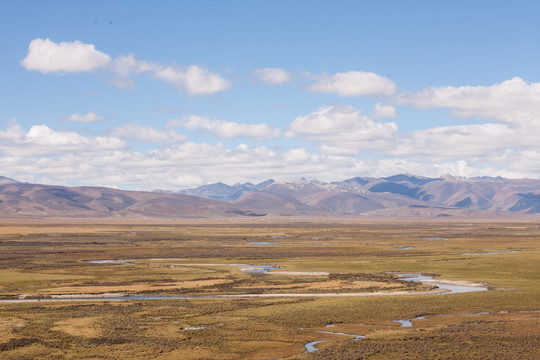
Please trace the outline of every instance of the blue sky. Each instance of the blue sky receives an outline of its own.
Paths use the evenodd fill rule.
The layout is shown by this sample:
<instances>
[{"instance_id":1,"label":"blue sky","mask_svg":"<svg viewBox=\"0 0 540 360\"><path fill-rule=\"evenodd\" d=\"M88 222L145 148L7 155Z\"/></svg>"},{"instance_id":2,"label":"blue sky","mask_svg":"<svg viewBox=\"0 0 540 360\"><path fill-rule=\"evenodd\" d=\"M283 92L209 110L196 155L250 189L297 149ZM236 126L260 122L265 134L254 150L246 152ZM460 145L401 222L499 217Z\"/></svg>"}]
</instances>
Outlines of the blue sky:
<instances>
[{"instance_id":1,"label":"blue sky","mask_svg":"<svg viewBox=\"0 0 540 360\"><path fill-rule=\"evenodd\" d=\"M385 176L403 172L432 177L448 173L461 176L540 177L540 3L533 1L141 1L1 1L0 12L0 174L22 181L69 185L98 185L140 190L165 189L173 190L215 182L258 182L271 178L287 181L303 176L328 181L360 176Z\"/></svg>"}]
</instances>

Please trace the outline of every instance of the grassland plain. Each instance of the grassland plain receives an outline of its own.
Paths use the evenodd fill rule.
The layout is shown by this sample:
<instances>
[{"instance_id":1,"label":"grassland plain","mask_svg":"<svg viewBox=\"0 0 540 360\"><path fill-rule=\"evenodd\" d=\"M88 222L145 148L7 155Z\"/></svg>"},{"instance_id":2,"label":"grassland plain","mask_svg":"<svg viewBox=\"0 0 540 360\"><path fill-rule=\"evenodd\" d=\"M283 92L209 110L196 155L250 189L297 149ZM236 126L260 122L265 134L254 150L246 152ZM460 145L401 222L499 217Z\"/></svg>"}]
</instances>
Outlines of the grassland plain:
<instances>
[{"instance_id":1,"label":"grassland plain","mask_svg":"<svg viewBox=\"0 0 540 360\"><path fill-rule=\"evenodd\" d=\"M0 299L7 300L25 296L40 302L0 302L0 358L13 359L271 359L276 358L305 359L460 359L540 359L540 245L540 225L532 222L446 220L426 221L364 219L355 221L225 222L156 222L51 220L39 222L32 220L2 220L0 227ZM490 291L443 295L424 295L320 298L312 297L294 298L286 294L368 293L430 290L434 286L400 281L395 273L425 273L449 280L463 280L487 284ZM49 301L54 296L100 295L106 293L155 296L190 296L184 299L106 301L102 299ZM262 273L245 273L245 265L273 265L279 276ZM241 295L283 294L274 298L215 298L222 295ZM403 327L393 320L414 318L423 315L434 315L414 321L413 327ZM312 341L325 341L317 344L318 351L304 354L305 344ZM351 341L354 335L364 335L364 340ZM118 260L92 264L91 260Z\"/></svg>"}]
</instances>

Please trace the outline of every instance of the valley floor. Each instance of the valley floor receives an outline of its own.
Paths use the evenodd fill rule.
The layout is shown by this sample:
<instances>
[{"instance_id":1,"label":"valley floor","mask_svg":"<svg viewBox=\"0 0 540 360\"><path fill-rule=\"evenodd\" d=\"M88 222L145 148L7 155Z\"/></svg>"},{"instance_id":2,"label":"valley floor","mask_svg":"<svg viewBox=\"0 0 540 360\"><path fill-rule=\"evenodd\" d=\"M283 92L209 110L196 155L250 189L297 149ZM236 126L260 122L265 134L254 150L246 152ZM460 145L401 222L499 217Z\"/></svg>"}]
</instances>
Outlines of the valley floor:
<instances>
[{"instance_id":1,"label":"valley floor","mask_svg":"<svg viewBox=\"0 0 540 360\"><path fill-rule=\"evenodd\" d=\"M237 222L151 222L45 221L41 223L3 219L0 226L0 358L13 359L121 359L269 359L273 358L360 359L437 359L452 358L532 359L540 357L540 229L536 223L524 221L419 221L366 219L345 221ZM486 291L441 294L443 285L486 286ZM424 282L404 281L399 274L427 274L435 278Z\"/></svg>"}]
</instances>

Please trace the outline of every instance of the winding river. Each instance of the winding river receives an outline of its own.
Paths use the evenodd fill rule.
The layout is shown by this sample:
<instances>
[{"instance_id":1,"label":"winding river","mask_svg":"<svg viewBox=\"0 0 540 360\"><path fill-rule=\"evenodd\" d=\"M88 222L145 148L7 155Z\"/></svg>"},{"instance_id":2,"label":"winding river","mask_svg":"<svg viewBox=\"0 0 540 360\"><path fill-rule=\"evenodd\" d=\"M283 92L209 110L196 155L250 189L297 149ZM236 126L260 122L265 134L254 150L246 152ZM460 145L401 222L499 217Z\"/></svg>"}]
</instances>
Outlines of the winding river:
<instances>
[{"instance_id":1,"label":"winding river","mask_svg":"<svg viewBox=\"0 0 540 360\"><path fill-rule=\"evenodd\" d=\"M458 285L443 281L438 281L434 280L434 276L419 274L411 274L399 273L400 280L411 282L419 282L423 284L436 286L447 291L440 294L463 293L470 292L487 291L488 289L480 284L470 284L472 283ZM392 320L396 322L401 323L403 327L412 327L413 325L412 321L426 318L428 316L448 316L454 314L443 314L441 315L425 315L416 317L412 319ZM364 339L366 336L320 330L316 330L317 333L351 336L354 337L353 341ZM318 350L318 348L314 346L320 343L333 340L317 340L305 344L305 353L310 353ZM476 315L487 314L489 313L479 312L481 313L467 314L462 315Z\"/></svg>"},{"instance_id":2,"label":"winding river","mask_svg":"<svg viewBox=\"0 0 540 360\"><path fill-rule=\"evenodd\" d=\"M196 299L228 299L251 298L293 297L304 298L341 297L395 296L438 294L445 294L475 292L489 290L481 284L465 282L441 280L435 280L434 276L419 274L407 274L399 273L400 280L411 282L419 282L423 284L436 286L438 288L430 291L416 292L404 291L386 292L364 293L281 293L259 294L240 294L220 295L198 296L184 296L180 295L162 296L129 295L122 293L88 294L78 294L50 295L40 298L25 295L21 295L16 299L1 299L0 303L30 302L45 301L49 302L54 301L129 301ZM242 272L247 273L267 273L271 270L279 269L280 267L269 265L218 264L225 266L232 266L239 267ZM106 264L110 264L129 265L131 262L116 260L100 260L93 263Z\"/></svg>"}]
</instances>

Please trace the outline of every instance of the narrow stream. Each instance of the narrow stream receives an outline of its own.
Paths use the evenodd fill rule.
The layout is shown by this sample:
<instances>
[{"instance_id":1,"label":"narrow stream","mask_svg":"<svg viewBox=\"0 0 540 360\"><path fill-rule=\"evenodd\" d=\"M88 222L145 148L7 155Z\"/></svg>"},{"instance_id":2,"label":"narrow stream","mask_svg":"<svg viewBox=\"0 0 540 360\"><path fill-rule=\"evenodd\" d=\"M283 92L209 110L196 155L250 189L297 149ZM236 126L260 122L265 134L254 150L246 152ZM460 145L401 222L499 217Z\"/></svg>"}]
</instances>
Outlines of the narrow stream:
<instances>
[{"instance_id":1,"label":"narrow stream","mask_svg":"<svg viewBox=\"0 0 540 360\"><path fill-rule=\"evenodd\" d=\"M458 285L430 282L430 280L434 280L434 276L410 273L399 273L400 280L411 282L419 282L423 284L432 285L448 290L445 294L484 291L488 290L487 287L481 286L476 286ZM426 318L428 316L448 316L454 314L444 314L440 315L425 315L410 319L392 320L402 324L403 327L412 327L413 325L412 321ZM354 337L353 341L364 339L366 336L319 330L315 331L319 333L341 335ZM306 353L310 353L319 350L314 346L320 343L332 340L319 340L317 341L313 341L306 344L305 343ZM462 315L475 315L488 314L481 312L483 313L467 314ZM333 324L329 324L325 326L328 327L333 326Z\"/></svg>"},{"instance_id":2,"label":"narrow stream","mask_svg":"<svg viewBox=\"0 0 540 360\"><path fill-rule=\"evenodd\" d=\"M323 342L329 341L331 340L321 340L317 341L313 341L306 344L305 345L305 349L306 347L305 353L309 353L314 352L318 350L319 349L314 346L316 345Z\"/></svg>"},{"instance_id":3,"label":"narrow stream","mask_svg":"<svg viewBox=\"0 0 540 360\"><path fill-rule=\"evenodd\" d=\"M361 340L365 338L365 336L361 335L344 333L340 332L336 332L321 330L315 330L315 332L319 333L337 335L354 337L349 341L356 341ZM309 353L317 351L319 349L318 348L314 346L316 345L323 342L328 342L333 341L335 340L316 340L318 341L313 341L305 344L305 349L306 347L305 353ZM332 327L327 325L326 327Z\"/></svg>"},{"instance_id":4,"label":"narrow stream","mask_svg":"<svg viewBox=\"0 0 540 360\"><path fill-rule=\"evenodd\" d=\"M48 301L82 301L86 300L111 301L144 300L156 300L167 299L171 300L184 299L211 299L234 298L269 297L289 296L292 297L321 297L321 294L244 294L197 296L184 296L180 295L162 296L129 295L120 293L114 294L79 294L51 295L41 298L32 298L32 296L21 295L16 299L1 299L0 303L25 302ZM449 291L440 294L464 293L470 292L487 291L487 287L481 286L477 284L467 285L458 285L435 281L431 282L435 277L421 274L398 274L401 280L407 281L420 282L423 284L432 285ZM279 268L279 267L268 265L251 265L227 264L227 266L232 266L239 267L242 272L246 273L257 274L266 273L270 270ZM125 265L130 263L122 262L120 264ZM110 261L108 260L99 260L101 261Z\"/></svg>"},{"instance_id":5,"label":"narrow stream","mask_svg":"<svg viewBox=\"0 0 540 360\"><path fill-rule=\"evenodd\" d=\"M491 314L488 312L477 312L477 313L455 314L439 314L423 315L410 319L394 320L392 321L400 323L402 327L413 327L413 323L412 321L424 319L428 317L443 316L460 316L481 315L486 315Z\"/></svg>"}]
</instances>

